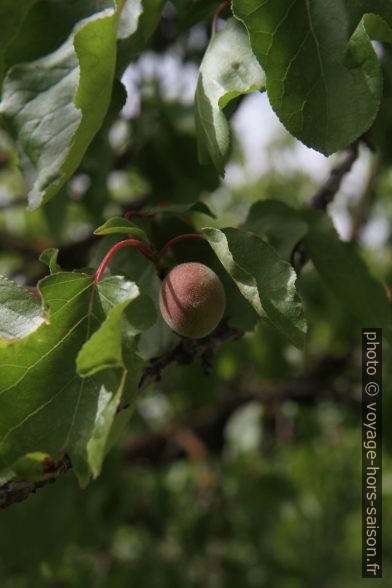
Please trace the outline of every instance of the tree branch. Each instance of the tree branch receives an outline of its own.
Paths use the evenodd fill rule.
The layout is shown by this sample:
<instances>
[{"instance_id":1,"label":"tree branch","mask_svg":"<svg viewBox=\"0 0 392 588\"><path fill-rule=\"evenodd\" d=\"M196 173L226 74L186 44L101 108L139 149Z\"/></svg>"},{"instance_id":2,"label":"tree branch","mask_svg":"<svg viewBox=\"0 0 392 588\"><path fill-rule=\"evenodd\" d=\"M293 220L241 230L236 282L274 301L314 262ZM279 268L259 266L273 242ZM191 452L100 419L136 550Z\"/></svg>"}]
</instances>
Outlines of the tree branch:
<instances>
[{"instance_id":1,"label":"tree branch","mask_svg":"<svg viewBox=\"0 0 392 588\"><path fill-rule=\"evenodd\" d=\"M333 200L339 190L344 177L351 169L354 163L357 159L359 155L359 150L360 138L349 146L343 153L341 159L335 167L331 170L329 175L325 182L316 192L306 204L306 208L314 208L326 211L327 207ZM301 240L294 247L290 258L290 262L298 275L309 259L308 255L304 249Z\"/></svg>"},{"instance_id":2,"label":"tree branch","mask_svg":"<svg viewBox=\"0 0 392 588\"><path fill-rule=\"evenodd\" d=\"M184 338L174 350L167 353L162 356L150 361L149 365L145 368L140 382L139 389L141 392L149 385L160 380L162 376L162 372L169 366L174 364L179 365L187 365L201 359L205 368L208 369L206 363L219 347L228 342L237 340L242 337L243 332L234 329L223 323L216 331L206 338L194 340Z\"/></svg>"},{"instance_id":3,"label":"tree branch","mask_svg":"<svg viewBox=\"0 0 392 588\"><path fill-rule=\"evenodd\" d=\"M176 418L170 423L160 430L156 430L129 437L123 448L124 459L127 465L162 466L180 459L203 460L210 453L221 453L225 446L225 428L232 414L240 407L251 402L256 402L270 408L269 412L274 415L279 415L279 406L286 401L292 401L302 405L311 405L329 400L342 404L343 403L357 412L361 406L361 395L351 392L349 382L343 387L340 377L351 360L351 353L341 359L326 355L309 371L288 382L265 382L260 386L259 380L254 380L250 377L236 379L225 385L213 406L208 406L191 411Z\"/></svg>"},{"instance_id":4,"label":"tree branch","mask_svg":"<svg viewBox=\"0 0 392 588\"><path fill-rule=\"evenodd\" d=\"M148 385L161 379L163 371L169 366L174 364L181 365L190 364L200 359L205 366L209 365L210 356L221 346L229 341L238 340L244 334L232 328L223 323L212 335L203 339L195 340L183 339L175 349L155 359L151 360L149 364L144 370L139 385L138 394L144 390ZM21 480L11 481L0 487L0 509L24 500L38 489L56 481L60 476L72 467L70 458L66 455L48 474L45 479L34 482L29 482ZM124 403L119 409L124 409L130 405Z\"/></svg>"},{"instance_id":5,"label":"tree branch","mask_svg":"<svg viewBox=\"0 0 392 588\"><path fill-rule=\"evenodd\" d=\"M71 468L71 463L69 458L66 454L45 479L33 482L31 482L20 480L11 481L0 487L0 509L4 509L12 504L25 500L31 493L35 493L37 489L41 488L56 481L61 475Z\"/></svg>"},{"instance_id":6,"label":"tree branch","mask_svg":"<svg viewBox=\"0 0 392 588\"><path fill-rule=\"evenodd\" d=\"M176 419L163 430L156 432L149 432L131 439L124 447L124 460L129 464L163 465L185 457L192 460L204 459L211 452L221 452L224 446L224 431L229 418L239 407L250 402L259 402L267 406L276 406L288 400L303 404L313 404L327 399L346 404L358 411L361 405L361 398L343 388L340 382L335 385L337 378L345 369L351 358L350 354L342 358L326 356L308 372L287 383L265 383L262 388L249 378L237 380L225 386L224 392L213 406L190 411ZM193 341L189 348L187 340L182 341L174 350L150 362L143 372L139 387L139 393L150 384L160 379L165 368L171 365L189 364L198 359L202 359L204 354L213 352L226 342L236 340L243 334L224 325L219 332L203 340ZM35 482L11 481L0 488L0 508L5 508L17 502L24 500L38 489L56 481L60 476L72 467L69 457L65 455L46 479Z\"/></svg>"},{"instance_id":7,"label":"tree branch","mask_svg":"<svg viewBox=\"0 0 392 588\"><path fill-rule=\"evenodd\" d=\"M312 197L308 205L313 208L317 208L322 210L326 210L327 206L331 203L334 197L340 188L343 178L351 169L359 154L359 142L358 140L353 143L343 152L341 160L331 171L328 178Z\"/></svg>"},{"instance_id":8,"label":"tree branch","mask_svg":"<svg viewBox=\"0 0 392 588\"><path fill-rule=\"evenodd\" d=\"M372 163L368 178L365 186L353 215L351 228L350 241L356 241L364 224L365 224L372 204L372 200L375 191L374 187L382 166L382 159L378 155Z\"/></svg>"}]
</instances>

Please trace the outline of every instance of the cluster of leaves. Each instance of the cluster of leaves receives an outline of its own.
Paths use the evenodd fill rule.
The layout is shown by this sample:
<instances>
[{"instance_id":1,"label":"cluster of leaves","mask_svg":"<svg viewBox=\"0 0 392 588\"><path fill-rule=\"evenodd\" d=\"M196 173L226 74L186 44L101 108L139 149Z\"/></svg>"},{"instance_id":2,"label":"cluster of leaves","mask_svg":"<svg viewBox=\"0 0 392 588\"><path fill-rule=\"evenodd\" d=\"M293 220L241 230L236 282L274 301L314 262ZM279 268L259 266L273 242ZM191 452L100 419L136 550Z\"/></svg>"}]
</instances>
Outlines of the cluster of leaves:
<instances>
[{"instance_id":1,"label":"cluster of leaves","mask_svg":"<svg viewBox=\"0 0 392 588\"><path fill-rule=\"evenodd\" d=\"M322 3L305 1L290 3L259 2L255 0L239 0L232 3L234 18L228 21L223 31L213 36L200 67L195 106L201 160L212 160L222 176L230 147L230 135L223 109L237 96L256 90L266 89L272 106L290 133L308 145L326 154L330 154L346 146L365 132L376 117L382 97L382 75L380 63L370 40L391 41L392 7L389 2L357 2L351 8L342 0L335 0L325 11ZM2 4L1 24L3 41L0 53L2 90L1 113L4 122L17 142L30 176L29 204L34 209L57 193L78 167L88 146L101 127L110 103L113 89L121 94L118 79L127 63L143 48L157 21L163 3L159 0L139 1L132 3L108 0L60 5L49 1L30 0L15 6L10 0Z\"/></svg>"},{"instance_id":2,"label":"cluster of leaves","mask_svg":"<svg viewBox=\"0 0 392 588\"><path fill-rule=\"evenodd\" d=\"M116 416L121 402L129 404L136 395L144 361L169 348L176 342L176 336L168 330L156 309L159 280L150 261L139 258L136 277L134 266L131 275L107 277L97 284L93 275L77 272L62 272L56 261L57 252L49 250L42 255L48 260L52 275L38 282L42 305L28 291L5 279L1 280L1 296L3 312L0 381L2 413L0 454L3 477L43 475L39 464L56 461L66 452L70 455L77 477L83 486L100 472L103 459L118 429ZM382 285L373 278L353 247L340 241L332 225L322 212L309 211L301 213L281 203L265 200L252 206L243 229L206 228L201 230L213 251L203 245L194 255L216 269L225 285L228 300L227 321L237 328L252 331L256 318L267 320L300 349L304 347L306 326L302 304L296 291L294 270L261 235L274 238L278 250L287 251L300 238L323 279L363 323L381 325L391 339L391 310ZM128 233L149 243L148 226L145 231L140 225L151 224L152 211L138 224L125 219L113 217L96 230L98 234ZM188 207L164 208L164 215L183 213ZM292 231L279 234L282 217L289 221ZM56 423L55 429L48 427L48 422ZM223 267L232 280L225 277ZM155 338L155 345L148 345Z\"/></svg>"},{"instance_id":3,"label":"cluster of leaves","mask_svg":"<svg viewBox=\"0 0 392 588\"><path fill-rule=\"evenodd\" d=\"M360 410L360 327L366 325L384 328L384 382L391 379L391 309L382 282L391 283L392 180L388 166L390 162L392 52L385 44L374 49L369 39L390 40L391 1L235 0L206 48L211 21L218 6L209 0L171 0L152 39L163 7L162 0L95 1L3 0L0 9L1 119L8 134L0 132L0 271L9 278L0 278L0 493L17 479L49 481L59 458L69 454L76 477L68 473L24 502L1 512L0 585L5 588L47 586L123 588L134 582L142 587L273 588L330 585L347 588L360 587L361 530L358 425ZM240 95L264 89L277 115L291 134L326 154L345 146L367 129L382 105L367 138L381 148L382 162L364 217L388 225L384 246L375 251L365 241L343 243L325 212L302 207L318 184L298 171L270 169L261 177L234 187L218 181L230 161L243 157L230 130L230 115ZM154 264L132 248L123 248L113 257L101 281L93 279L100 263L111 247L129 236L160 250L169 239L190 232L202 232L204 239L178 241L163 258L168 267L184 261L202 261L218 272L227 293L226 325L246 335L218 349L209 376L200 362L171 368L140 397L140 380L155 361L176 349L180 339L162 322L156 302L160 283ZM149 46L157 59L170 48L200 69L194 106L165 95L159 76L139 81L140 112L130 120L118 115L126 97L120 81L124 68ZM392 572L390 522L392 432L384 426L384 578L379 584L387 586ZM296 145L288 133L265 154L281 163ZM311 262L297 276L293 268L293 251L301 250ZM356 216L356 202L338 195L338 210ZM392 398L384 394L384 422L392 418ZM78 486L100 475L100 480L81 493ZM123 217L127 209L137 210L142 216ZM26 193L32 210L24 210ZM126 134L113 142L114 131Z\"/></svg>"},{"instance_id":4,"label":"cluster of leaves","mask_svg":"<svg viewBox=\"0 0 392 588\"><path fill-rule=\"evenodd\" d=\"M38 283L39 299L5 278L0 281L0 404L0 473L3 483L20 476L29 479L41 478L65 452L70 455L75 472L82 486L100 473L104 458L130 414L119 415L120 406L134 402L143 368L153 358L174 347L179 339L167 329L155 308L160 283L153 265L137 252L119 254L110 265L110 275L97 284L93 274L104 254L125 233L158 248L167 240L168 226L171 234L185 232L190 222L183 216L210 212L197 198L201 190L194 188L191 172L182 184L182 206L144 210L144 219L131 221L111 215L95 232L105 236L87 267L79 271L62 271L54 249L42 254L52 273ZM272 106L287 129L304 143L328 154L346 146L367 130L375 118L381 99L381 66L369 39L389 40L392 15L390 3L357 2L354 9L337 0L325 10L320 2L272 3L240 0L233 2L233 14L221 32L214 33L200 66L195 102L195 122L200 161L212 161L222 176L230 153L230 132L224 110L234 98L252 91L266 89ZM124 91L119 80L126 66L144 47L157 22L163 4L159 0L125 2L105 0L79 3L30 0L16 5L10 1L2 3L0 23L4 39L1 50L1 118L10 136L15 140L28 187L28 199L31 210L46 204L83 165L88 166L100 135L124 103ZM322 279L351 312L365 324L383 327L386 337L392 339L391 312L383 287L370 273L355 246L342 243L328 218L321 211L300 211L282 203L266 200L254 204L242 228L203 227L205 241L173 252L170 263L193 259L203 261L216 270L224 284L228 301L225 321L241 331L252 331L257 320L268 321L295 346L303 350L306 330L305 312L295 287L296 275L288 256L300 240ZM155 167L149 178L153 189L164 193L165 187L156 165L157 160L169 178L165 140L157 142L156 154L145 146L144 173ZM205 188L212 189L218 182L212 170L205 172ZM99 152L100 162L91 173L100 183L105 150ZM331 14L340 25L334 31ZM99 204L96 209L99 217L104 207ZM191 171L198 167L191 157Z\"/></svg>"}]
</instances>

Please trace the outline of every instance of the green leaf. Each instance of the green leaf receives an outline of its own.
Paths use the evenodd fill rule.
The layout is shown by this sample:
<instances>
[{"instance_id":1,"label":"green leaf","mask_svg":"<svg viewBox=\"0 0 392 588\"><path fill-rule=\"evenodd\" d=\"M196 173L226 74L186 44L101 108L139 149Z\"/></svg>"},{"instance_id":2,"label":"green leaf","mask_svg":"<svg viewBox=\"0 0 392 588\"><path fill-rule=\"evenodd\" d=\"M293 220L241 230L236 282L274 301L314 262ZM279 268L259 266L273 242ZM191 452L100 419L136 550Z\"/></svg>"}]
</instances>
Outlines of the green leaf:
<instances>
[{"instance_id":1,"label":"green leaf","mask_svg":"<svg viewBox=\"0 0 392 588\"><path fill-rule=\"evenodd\" d=\"M5 68L5 54L9 45L18 34L19 30L24 19L29 10L37 0L24 0L17 2L13 0L2 0L0 7L0 36L1 40L0 53L0 82L2 81Z\"/></svg>"},{"instance_id":2,"label":"green leaf","mask_svg":"<svg viewBox=\"0 0 392 588\"><path fill-rule=\"evenodd\" d=\"M96 224L102 222L103 214L105 207L110 199L108 188L108 179L110 174L115 166L114 159L115 154L109 140L110 131L126 101L127 93L123 84L116 78L113 84L112 94L109 108L107 112L103 123L99 131L89 146L84 156L78 171L87 174L89 181L89 185L83 196L83 205L92 223ZM50 201L45 207L50 206ZM58 195L55 202L57 205Z\"/></svg>"},{"instance_id":3,"label":"green leaf","mask_svg":"<svg viewBox=\"0 0 392 588\"><path fill-rule=\"evenodd\" d=\"M168 326L163 318L159 308L159 293L161 286L161 281L152 267L148 267L146 271L139 278L138 283L150 293L154 309L150 308L156 319L154 322L150 322L149 328L143 331L138 339L137 344L138 351L145 360L160 356L176 346L180 339ZM126 316L133 310L131 305L126 312ZM132 322L133 330L137 326L134 319Z\"/></svg>"},{"instance_id":4,"label":"green leaf","mask_svg":"<svg viewBox=\"0 0 392 588\"><path fill-rule=\"evenodd\" d=\"M195 98L195 119L198 138L199 158L202 163L210 163L211 159L220 174L224 176L224 168L229 155L230 145L230 130L223 109L232 100L240 95L261 89L264 84L264 75L250 47L249 40L244 27L234 19L229 19L224 30L214 35L204 56L200 69Z\"/></svg>"},{"instance_id":5,"label":"green leaf","mask_svg":"<svg viewBox=\"0 0 392 588\"><path fill-rule=\"evenodd\" d=\"M97 478L101 471L103 461L105 456L117 440L129 420L132 413L137 396L138 385L141 377L142 369L144 362L136 354L132 354L130 359L127 361L128 369L126 377L126 385L123 391L119 391L113 396L107 395L104 390L100 395L98 405L99 407L96 418L95 425L92 435L87 445L88 460L94 478ZM123 398L132 403L130 407L117 413L120 402Z\"/></svg>"},{"instance_id":6,"label":"green leaf","mask_svg":"<svg viewBox=\"0 0 392 588\"><path fill-rule=\"evenodd\" d=\"M252 232L261 237L267 236L271 244L283 258L289 259L292 251L297 242L307 233L307 224L298 211L290 207L283 202L276 200L263 200L255 203L251 206L246 220L243 229Z\"/></svg>"},{"instance_id":7,"label":"green leaf","mask_svg":"<svg viewBox=\"0 0 392 588\"><path fill-rule=\"evenodd\" d=\"M149 38L152 34L158 23L164 2L161 0L134 0L126 2L121 19L119 29L118 57L117 66L117 73L121 74L130 61L136 58L137 56L145 46Z\"/></svg>"},{"instance_id":8,"label":"green leaf","mask_svg":"<svg viewBox=\"0 0 392 588\"><path fill-rule=\"evenodd\" d=\"M148 238L146 234L142 229L126 219L121 217L112 217L94 231L94 234L99 235L114 234L118 233L123 234L123 233L132 235L132 236L145 242L148 242Z\"/></svg>"},{"instance_id":9,"label":"green leaf","mask_svg":"<svg viewBox=\"0 0 392 588\"><path fill-rule=\"evenodd\" d=\"M247 26L252 48L267 76L267 91L272 107L289 132L309 146L327 155L345 147L366 131L374 120L379 107L382 93L382 78L381 67L366 28L366 19L362 18L367 12L376 13L384 17L390 26L392 22L392 4L383 0L348 2L344 0L297 0L290 2L283 0L233 0L233 12Z\"/></svg>"},{"instance_id":10,"label":"green leaf","mask_svg":"<svg viewBox=\"0 0 392 588\"><path fill-rule=\"evenodd\" d=\"M113 277L103 281L95 288L93 278L82 274L70 273L58 273L42 279L39 288L48 312L48 323L43 324L31 334L0 349L0 469L10 469L15 462L28 453L43 452L49 454L56 462L66 451L70 455L74 470L82 486L87 483L92 472L87 450L88 444L93 435L97 435L96 428L103 402L108 403L111 398L117 405L127 387L127 369L120 368L98 371L91 377L80 378L76 370L76 359L81 348L105 321L108 310L122 304L127 295L135 296L136 286L119 277ZM132 358L132 350L128 348L123 365L128 365L127 358ZM99 360L105 363L106 357L101 355ZM114 340L120 335L113 334ZM111 426L110 418L107 427Z\"/></svg>"},{"instance_id":11,"label":"green leaf","mask_svg":"<svg viewBox=\"0 0 392 588\"><path fill-rule=\"evenodd\" d=\"M280 258L272 247L253 234L236 229L230 228L222 230L207 227L203 232L220 261L237 285L242 294L250 303L260 317L266 318L298 348L303 348L305 340L306 326L301 302L296 291L295 285L296 275L291 266Z\"/></svg>"},{"instance_id":12,"label":"green leaf","mask_svg":"<svg viewBox=\"0 0 392 588\"><path fill-rule=\"evenodd\" d=\"M62 271L60 266L57 262L59 251L57 248L47 248L41 253L39 257L39 261L44 264L48 266L51 274L56 273Z\"/></svg>"},{"instance_id":13,"label":"green leaf","mask_svg":"<svg viewBox=\"0 0 392 588\"><path fill-rule=\"evenodd\" d=\"M141 293L139 297L133 301L131 303L125 310L124 315L124 333L129 337L133 337L147 330L153 326L157 319L157 313L155 305L151 297L146 294Z\"/></svg>"},{"instance_id":14,"label":"green leaf","mask_svg":"<svg viewBox=\"0 0 392 588\"><path fill-rule=\"evenodd\" d=\"M29 63L17 64L9 70L4 80L1 112L23 155L24 159L28 163L33 180L29 193L29 207L35 209L57 192L78 166L89 144L101 126L109 105L116 59L116 37L119 8L98 12L78 23L67 40L54 52Z\"/></svg>"},{"instance_id":15,"label":"green leaf","mask_svg":"<svg viewBox=\"0 0 392 588\"><path fill-rule=\"evenodd\" d=\"M100 371L110 368L125 368L122 352L121 323L123 312L130 302L139 296L139 288L134 284L123 280L120 287L116 278L110 278L102 282L99 286L100 297L104 297L108 289L111 294L114 286L115 292L115 297L118 302L113 308L110 298L105 298L109 304L109 308L106 318L99 327L83 346L76 359L76 366L78 374L82 377L90 376Z\"/></svg>"},{"instance_id":16,"label":"green leaf","mask_svg":"<svg viewBox=\"0 0 392 588\"><path fill-rule=\"evenodd\" d=\"M21 287L4 277L0 275L0 344L2 339L10 340L19 339L36 330L44 321L41 310L41 302L35 297L25 288Z\"/></svg>"},{"instance_id":17,"label":"green leaf","mask_svg":"<svg viewBox=\"0 0 392 588\"><path fill-rule=\"evenodd\" d=\"M310 210L303 213L304 217L309 225L309 231L303 242L306 250L325 284L343 303L349 312L358 318L364 327L383 328L385 336L392 340L392 308L388 301L383 285L372 276L359 254L354 244L341 241L329 218L323 212Z\"/></svg>"}]
</instances>

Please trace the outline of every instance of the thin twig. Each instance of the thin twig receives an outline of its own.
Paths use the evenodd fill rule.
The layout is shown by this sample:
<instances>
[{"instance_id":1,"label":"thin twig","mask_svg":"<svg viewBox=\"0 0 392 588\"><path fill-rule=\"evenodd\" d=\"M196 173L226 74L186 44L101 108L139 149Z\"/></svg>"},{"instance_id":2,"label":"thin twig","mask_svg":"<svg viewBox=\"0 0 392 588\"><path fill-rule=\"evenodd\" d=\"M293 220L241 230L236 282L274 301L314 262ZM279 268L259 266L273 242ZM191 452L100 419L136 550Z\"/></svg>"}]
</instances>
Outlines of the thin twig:
<instances>
[{"instance_id":1,"label":"thin twig","mask_svg":"<svg viewBox=\"0 0 392 588\"><path fill-rule=\"evenodd\" d=\"M325 210L332 201L338 191L345 176L351 169L359 154L359 142L355 140L343 153L341 160L331 171L329 176L326 181L312 197L309 204L310 207Z\"/></svg>"},{"instance_id":2,"label":"thin twig","mask_svg":"<svg viewBox=\"0 0 392 588\"><path fill-rule=\"evenodd\" d=\"M353 215L351 228L350 241L356 241L363 226L366 222L374 194L374 186L382 165L381 158L379 155L372 163L367 182L359 200L357 207Z\"/></svg>"},{"instance_id":3,"label":"thin twig","mask_svg":"<svg viewBox=\"0 0 392 588\"><path fill-rule=\"evenodd\" d=\"M149 385L160 380L162 376L162 372L171 365L185 365L190 364L202 358L207 354L213 353L224 344L228 342L237 340L243 336L243 332L237 330L230 327L223 323L213 334L205 338L196 340L184 339L181 342L175 349L162 356L150 361L149 365L145 368L139 385L139 390L142 391Z\"/></svg>"}]
</instances>

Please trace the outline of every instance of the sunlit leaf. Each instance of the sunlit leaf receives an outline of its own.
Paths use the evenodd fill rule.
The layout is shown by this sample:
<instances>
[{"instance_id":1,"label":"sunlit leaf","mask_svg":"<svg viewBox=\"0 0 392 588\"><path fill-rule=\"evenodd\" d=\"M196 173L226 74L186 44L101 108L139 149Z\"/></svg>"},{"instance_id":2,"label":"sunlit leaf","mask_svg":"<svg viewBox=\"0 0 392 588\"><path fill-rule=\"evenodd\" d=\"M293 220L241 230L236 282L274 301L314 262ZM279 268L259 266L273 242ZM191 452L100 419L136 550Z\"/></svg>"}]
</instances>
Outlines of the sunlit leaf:
<instances>
[{"instance_id":1,"label":"sunlit leaf","mask_svg":"<svg viewBox=\"0 0 392 588\"><path fill-rule=\"evenodd\" d=\"M250 303L260 317L266 318L297 347L303 348L305 340L306 325L301 302L296 291L295 284L296 276L294 271L288 263L280 259L274 249L255 235L236 229L230 228L222 230L206 228L203 232L217 256L238 287L242 294Z\"/></svg>"},{"instance_id":2,"label":"sunlit leaf","mask_svg":"<svg viewBox=\"0 0 392 588\"><path fill-rule=\"evenodd\" d=\"M195 98L195 118L198 137L199 155L202 163L208 163L212 161L220 174L224 175L224 167L229 155L230 145L230 133L228 124L223 110L228 103L240 95L261 89L264 83L263 73L250 47L249 40L243 25L234 19L230 19L223 31L215 34L204 56L200 69Z\"/></svg>"},{"instance_id":3,"label":"sunlit leaf","mask_svg":"<svg viewBox=\"0 0 392 588\"><path fill-rule=\"evenodd\" d=\"M370 34L379 34L385 40L385 31L392 22L392 2L360 0L353 2L342 0L296 0L292 2L284 0L233 0L233 12L247 27L252 48L266 74L268 96L273 108L289 132L309 146L328 155L346 146L366 131L374 120L380 104L382 89L381 65L373 47L367 29L366 12L375 13L385 18L384 27L371 27Z\"/></svg>"}]
</instances>

